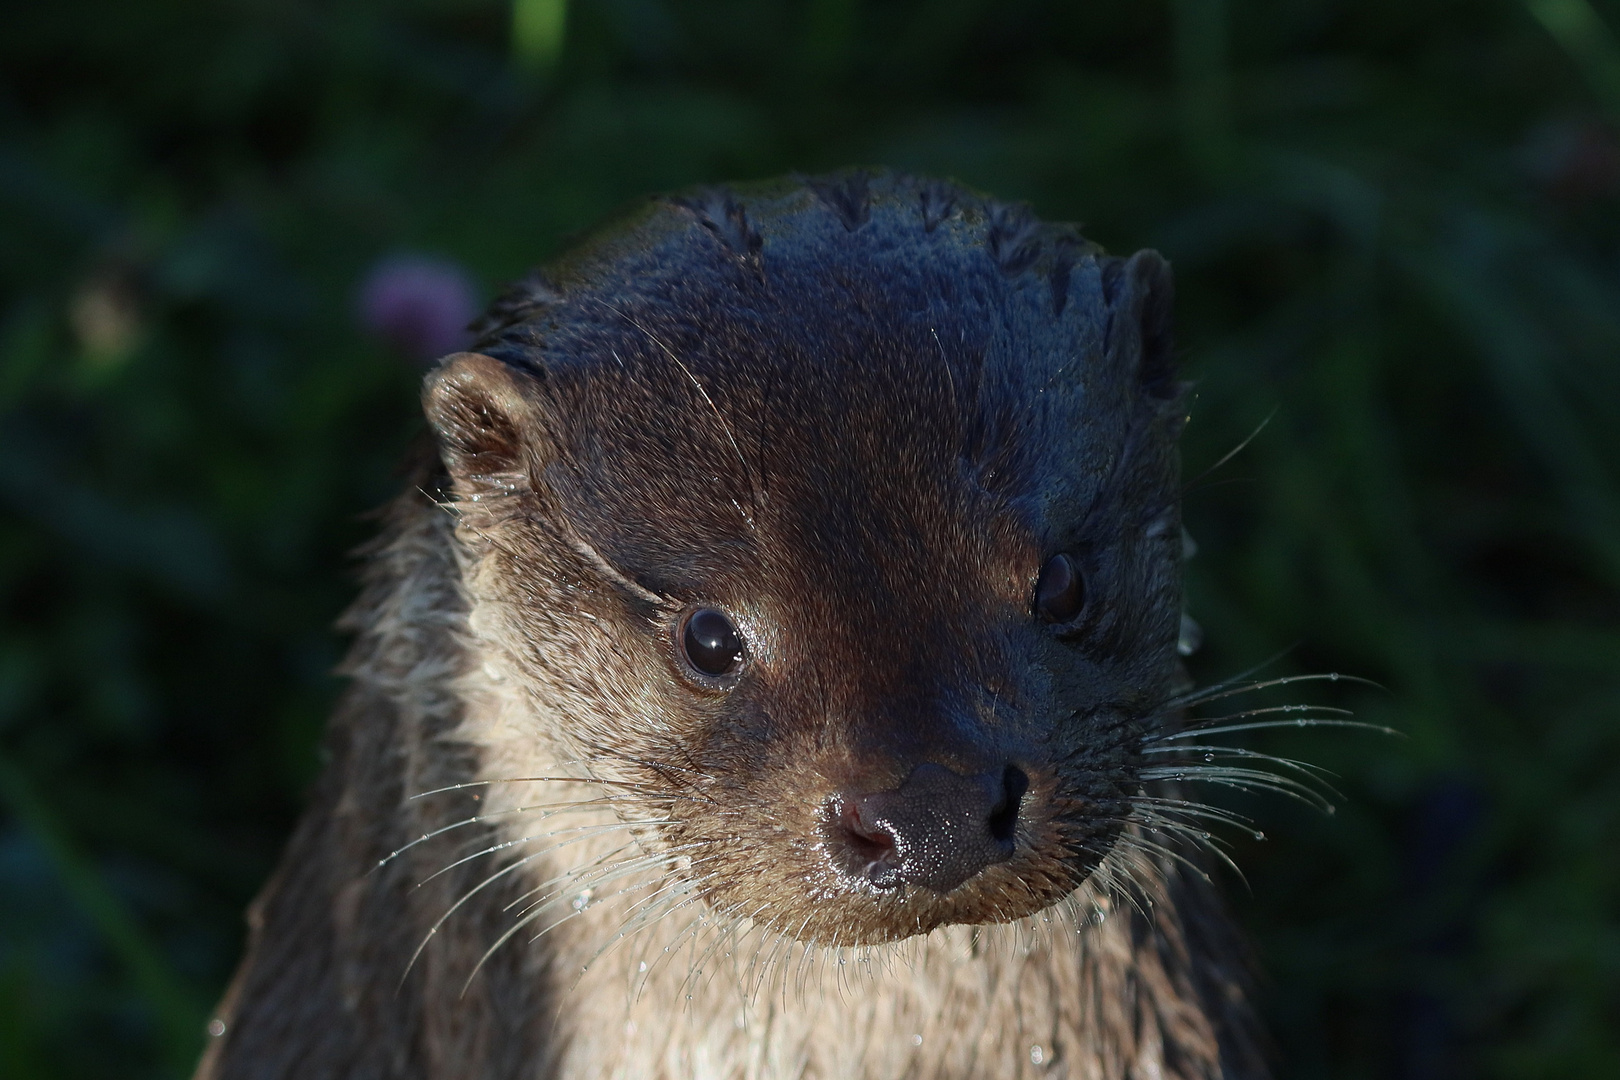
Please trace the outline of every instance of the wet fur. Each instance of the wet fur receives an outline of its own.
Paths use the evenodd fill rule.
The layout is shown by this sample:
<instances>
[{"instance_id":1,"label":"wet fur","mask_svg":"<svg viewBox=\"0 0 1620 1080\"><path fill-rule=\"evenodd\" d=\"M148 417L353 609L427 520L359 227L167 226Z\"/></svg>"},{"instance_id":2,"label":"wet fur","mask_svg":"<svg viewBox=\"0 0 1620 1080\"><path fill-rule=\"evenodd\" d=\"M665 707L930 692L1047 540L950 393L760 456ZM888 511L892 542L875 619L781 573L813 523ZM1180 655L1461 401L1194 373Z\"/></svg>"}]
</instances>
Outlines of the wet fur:
<instances>
[{"instance_id":1,"label":"wet fur","mask_svg":"<svg viewBox=\"0 0 1620 1080\"><path fill-rule=\"evenodd\" d=\"M945 183L849 173L742 193L718 188L655 204L496 303L474 357L453 358L431 381L426 406L439 438L370 554L365 592L345 622L357 635L320 785L279 870L250 912L251 942L198 1077L1180 1077L1263 1077L1239 943L1184 831L1150 809L1181 798L1166 781L1144 781L1144 748L1175 727L1180 548L1174 438L1181 416L1168 345L1168 273L1154 255L1111 260L1074 233ZM1019 856L948 897L859 893L828 869L808 806L836 785L894 785L918 756L951 764L998 752L1035 763ZM763 675L727 693L696 693L672 668L666 624L683 599L725 599L739 612ZM1030 582L1052 548L1086 551L1098 595L1068 642L1024 626Z\"/></svg>"}]
</instances>

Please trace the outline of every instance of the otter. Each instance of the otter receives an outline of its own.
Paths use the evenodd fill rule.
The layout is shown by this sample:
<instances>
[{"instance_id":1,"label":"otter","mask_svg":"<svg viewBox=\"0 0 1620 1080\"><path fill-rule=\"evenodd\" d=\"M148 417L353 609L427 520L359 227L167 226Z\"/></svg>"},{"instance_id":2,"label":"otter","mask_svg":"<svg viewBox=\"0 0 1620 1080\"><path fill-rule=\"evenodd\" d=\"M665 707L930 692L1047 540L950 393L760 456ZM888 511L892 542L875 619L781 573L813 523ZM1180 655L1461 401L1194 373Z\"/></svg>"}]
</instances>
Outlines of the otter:
<instances>
[{"instance_id":1,"label":"otter","mask_svg":"<svg viewBox=\"0 0 1620 1080\"><path fill-rule=\"evenodd\" d=\"M657 197L509 290L476 326L472 350L447 357L427 376L423 400L432 438L367 554L362 595L340 624L355 635L318 785L278 869L250 909L247 953L212 1022L199 1080L299 1077L476 1078L1262 1078L1268 1071L1244 946L1203 866L1201 807L1182 795L1172 767L1189 688L1177 647L1182 618L1178 435L1186 416L1171 340L1171 271L1154 251L1111 257L1077 231L950 182L857 171Z\"/></svg>"}]
</instances>

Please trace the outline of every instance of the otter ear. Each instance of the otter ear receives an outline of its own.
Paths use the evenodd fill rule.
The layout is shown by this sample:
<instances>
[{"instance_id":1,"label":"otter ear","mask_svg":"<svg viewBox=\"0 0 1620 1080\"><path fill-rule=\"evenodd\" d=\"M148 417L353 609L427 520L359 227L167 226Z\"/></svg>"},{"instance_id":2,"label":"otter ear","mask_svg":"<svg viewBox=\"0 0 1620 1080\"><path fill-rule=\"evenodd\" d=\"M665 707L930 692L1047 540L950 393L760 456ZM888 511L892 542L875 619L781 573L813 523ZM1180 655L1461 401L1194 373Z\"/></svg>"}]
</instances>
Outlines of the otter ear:
<instances>
[{"instance_id":1,"label":"otter ear","mask_svg":"<svg viewBox=\"0 0 1620 1080\"><path fill-rule=\"evenodd\" d=\"M1163 402L1178 398L1184 386L1176 377L1172 327L1173 283L1170 266L1155 250L1141 250L1126 260L1114 260L1104 269L1104 289L1110 311L1108 354L1128 364L1134 356L1137 383L1149 397Z\"/></svg>"},{"instance_id":2,"label":"otter ear","mask_svg":"<svg viewBox=\"0 0 1620 1080\"><path fill-rule=\"evenodd\" d=\"M437 435L441 453L458 498L475 501L482 496L508 494L531 489L531 475L545 456L543 449L549 442L537 381L490 356L464 351L447 357L426 377L423 395L424 412Z\"/></svg>"}]
</instances>

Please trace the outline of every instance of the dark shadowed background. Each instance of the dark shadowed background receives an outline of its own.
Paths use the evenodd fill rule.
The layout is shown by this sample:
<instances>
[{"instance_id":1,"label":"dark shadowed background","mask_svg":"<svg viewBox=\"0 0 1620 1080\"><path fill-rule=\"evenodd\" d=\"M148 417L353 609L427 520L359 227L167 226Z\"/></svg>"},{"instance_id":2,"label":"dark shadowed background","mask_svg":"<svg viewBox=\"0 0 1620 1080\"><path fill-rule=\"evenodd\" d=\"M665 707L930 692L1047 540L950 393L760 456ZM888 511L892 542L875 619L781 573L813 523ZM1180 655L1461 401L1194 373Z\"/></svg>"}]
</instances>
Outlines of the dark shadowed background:
<instances>
[{"instance_id":1,"label":"dark shadowed background","mask_svg":"<svg viewBox=\"0 0 1620 1080\"><path fill-rule=\"evenodd\" d=\"M1324 681L1238 702L1339 704L1403 737L1324 729L1250 732L1244 745L1309 760L1337 773L1338 813L1227 794L1267 836L1229 835L1248 882L1227 882L1269 974L1264 997L1285 1077L1615 1077L1620 1065L1620 3L1613 0L647 0L314 0L32 0L6 5L0 44L0 1072L8 1078L183 1077L242 943L242 910L270 868L313 774L343 642L330 626L353 590L352 550L399 481L391 469L420 423L415 396L425 357L454 346L468 308L634 196L675 186L864 163L949 175L1066 220L1115 251L1157 246L1179 275L1179 341L1196 388L1185 444L1188 476L1200 474L1271 418L1251 444L1189 494L1190 608L1206 632L1195 675L1355 673L1385 689Z\"/></svg>"}]
</instances>

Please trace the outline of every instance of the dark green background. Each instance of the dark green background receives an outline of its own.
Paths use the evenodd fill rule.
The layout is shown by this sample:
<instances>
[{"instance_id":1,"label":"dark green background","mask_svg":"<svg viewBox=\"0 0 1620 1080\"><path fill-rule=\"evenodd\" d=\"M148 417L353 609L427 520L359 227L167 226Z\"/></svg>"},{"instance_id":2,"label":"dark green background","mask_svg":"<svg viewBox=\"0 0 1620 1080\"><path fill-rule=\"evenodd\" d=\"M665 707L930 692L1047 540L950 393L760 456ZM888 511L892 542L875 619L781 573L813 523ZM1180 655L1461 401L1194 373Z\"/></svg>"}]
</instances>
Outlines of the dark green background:
<instances>
[{"instance_id":1,"label":"dark green background","mask_svg":"<svg viewBox=\"0 0 1620 1080\"><path fill-rule=\"evenodd\" d=\"M555 64L542 41L513 50L511 8L497 0L29 0L6 5L0 31L0 1076L183 1076L241 943L241 910L270 868L312 775L342 642L329 627L353 589L349 551L398 482L391 468L417 429L417 368L356 327L354 289L378 256L409 249L456 259L491 290L635 195L679 185L867 163L950 175L1084 228L1116 252L1156 245L1178 269L1180 342L1197 389L1185 445L1189 475L1203 471L1272 415L1255 442L1190 495L1190 604L1209 636L1195 673L1210 682L1284 652L1265 673L1348 671L1386 689L1307 684L1278 699L1343 704L1404 737L1312 730L1263 733L1246 744L1309 759L1338 773L1339 813L1328 817L1276 799L1237 800L1269 838L1231 837L1250 884L1228 883L1270 976L1263 999L1290 1077L1620 1077L1620 594L1620 5L1611 0L574 0Z\"/></svg>"}]
</instances>

